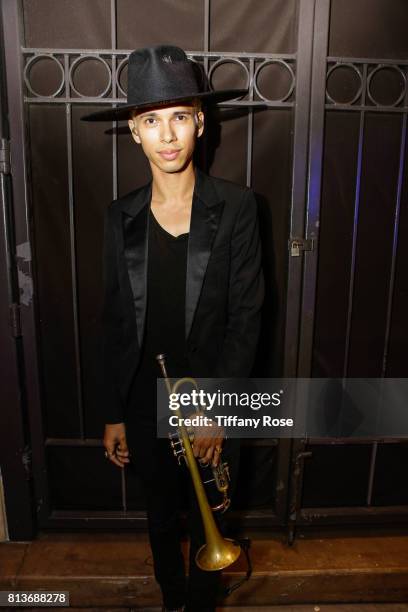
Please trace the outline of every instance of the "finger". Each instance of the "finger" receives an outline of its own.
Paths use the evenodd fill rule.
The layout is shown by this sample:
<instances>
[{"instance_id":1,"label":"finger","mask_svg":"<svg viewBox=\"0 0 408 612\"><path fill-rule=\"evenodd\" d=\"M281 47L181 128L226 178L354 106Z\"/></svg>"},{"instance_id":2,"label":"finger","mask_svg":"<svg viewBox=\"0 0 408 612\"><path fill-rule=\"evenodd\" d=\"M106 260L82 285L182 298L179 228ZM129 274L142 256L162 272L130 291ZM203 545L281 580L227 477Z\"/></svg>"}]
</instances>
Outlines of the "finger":
<instances>
[{"instance_id":1,"label":"finger","mask_svg":"<svg viewBox=\"0 0 408 612\"><path fill-rule=\"evenodd\" d=\"M214 450L214 446L211 446L208 448L203 460L204 463L210 463L213 456Z\"/></svg>"},{"instance_id":2,"label":"finger","mask_svg":"<svg viewBox=\"0 0 408 612\"><path fill-rule=\"evenodd\" d=\"M223 437L216 437L213 442L215 447L217 447L222 448L223 442Z\"/></svg>"},{"instance_id":3,"label":"finger","mask_svg":"<svg viewBox=\"0 0 408 612\"><path fill-rule=\"evenodd\" d=\"M127 444L126 437L122 437L124 438L121 438L120 442L116 451L116 456L117 454L118 458L127 463L129 463L130 460L128 458L130 455L129 450Z\"/></svg>"},{"instance_id":4,"label":"finger","mask_svg":"<svg viewBox=\"0 0 408 612\"><path fill-rule=\"evenodd\" d=\"M123 457L119 455L119 453L118 452L116 456L117 458L117 459L123 463L130 463L130 458L126 457Z\"/></svg>"},{"instance_id":5,"label":"finger","mask_svg":"<svg viewBox=\"0 0 408 612\"><path fill-rule=\"evenodd\" d=\"M206 437L205 434L205 433L202 428L195 428L194 435L195 433L195 439L200 442L201 441Z\"/></svg>"},{"instance_id":6,"label":"finger","mask_svg":"<svg viewBox=\"0 0 408 612\"><path fill-rule=\"evenodd\" d=\"M124 467L125 463L117 456L117 452L114 445L106 445L105 447L108 454L108 459L113 463L119 467ZM130 460L126 460L127 463Z\"/></svg>"},{"instance_id":7,"label":"finger","mask_svg":"<svg viewBox=\"0 0 408 612\"><path fill-rule=\"evenodd\" d=\"M104 443L105 448L108 453L108 455L111 455L115 453L116 445L117 443L112 441L108 441Z\"/></svg>"},{"instance_id":8,"label":"finger","mask_svg":"<svg viewBox=\"0 0 408 612\"><path fill-rule=\"evenodd\" d=\"M216 448L215 447L212 461L212 466L215 467L218 465L220 457L220 451Z\"/></svg>"},{"instance_id":9,"label":"finger","mask_svg":"<svg viewBox=\"0 0 408 612\"><path fill-rule=\"evenodd\" d=\"M195 457L202 457L204 452L204 447L202 441L196 444L195 443L193 448L194 456Z\"/></svg>"},{"instance_id":10,"label":"finger","mask_svg":"<svg viewBox=\"0 0 408 612\"><path fill-rule=\"evenodd\" d=\"M195 457L202 457L203 455L204 448L203 443L203 439L198 440L200 441L195 441L193 445L193 452Z\"/></svg>"},{"instance_id":11,"label":"finger","mask_svg":"<svg viewBox=\"0 0 408 612\"><path fill-rule=\"evenodd\" d=\"M204 443L202 444L200 452L200 458L205 460L206 462L208 456L212 457L212 452L214 448L213 440L211 439L206 439Z\"/></svg>"},{"instance_id":12,"label":"finger","mask_svg":"<svg viewBox=\"0 0 408 612\"><path fill-rule=\"evenodd\" d=\"M113 455L108 455L109 460L113 463L119 467L123 468L124 466L124 464L117 458L116 454L111 454Z\"/></svg>"},{"instance_id":13,"label":"finger","mask_svg":"<svg viewBox=\"0 0 408 612\"><path fill-rule=\"evenodd\" d=\"M118 448L122 451L124 452L128 452L128 448L126 438L122 438L119 443Z\"/></svg>"},{"instance_id":14,"label":"finger","mask_svg":"<svg viewBox=\"0 0 408 612\"><path fill-rule=\"evenodd\" d=\"M127 462L129 462L129 458L128 460L129 455L129 451L127 450L120 450L120 448L119 447L116 451L116 455L121 459Z\"/></svg>"}]
</instances>

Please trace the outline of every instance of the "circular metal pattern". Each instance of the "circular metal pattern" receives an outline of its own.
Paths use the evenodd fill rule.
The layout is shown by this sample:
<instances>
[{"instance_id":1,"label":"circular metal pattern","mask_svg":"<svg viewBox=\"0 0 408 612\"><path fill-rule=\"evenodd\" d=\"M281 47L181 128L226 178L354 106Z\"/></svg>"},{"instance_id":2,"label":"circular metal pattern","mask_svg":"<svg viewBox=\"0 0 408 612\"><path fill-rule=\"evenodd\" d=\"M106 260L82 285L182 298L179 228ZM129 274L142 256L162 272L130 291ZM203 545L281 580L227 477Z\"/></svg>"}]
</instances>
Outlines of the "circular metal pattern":
<instances>
[{"instance_id":1,"label":"circular metal pattern","mask_svg":"<svg viewBox=\"0 0 408 612\"><path fill-rule=\"evenodd\" d=\"M351 105L355 103L360 97L362 93L362 77L361 73L355 65L351 63L342 62L338 62L329 68L327 73L326 80L326 96L327 100L334 104L346 104ZM359 85L355 94L351 99L345 100L336 100L329 92L329 80L331 75L342 68L347 70L351 70L357 76L359 81Z\"/></svg>"},{"instance_id":2,"label":"circular metal pattern","mask_svg":"<svg viewBox=\"0 0 408 612\"><path fill-rule=\"evenodd\" d=\"M120 93L126 98L127 98L127 90L124 89L121 85L121 80L122 72L124 71L128 64L128 58L126 55L120 62L117 67L116 72L116 79L117 87Z\"/></svg>"},{"instance_id":3,"label":"circular metal pattern","mask_svg":"<svg viewBox=\"0 0 408 612\"><path fill-rule=\"evenodd\" d=\"M288 63L283 60L277 59L267 59L260 64L256 69L254 77L254 88L258 96L265 101L272 102L283 102L287 100L293 92L295 85L295 76L294 72L292 68ZM283 97L274 99L268 98L262 94L259 88L258 84L258 80L260 73L269 65L277 65L283 67L289 74L291 81L290 86L288 91Z\"/></svg>"},{"instance_id":4,"label":"circular metal pattern","mask_svg":"<svg viewBox=\"0 0 408 612\"><path fill-rule=\"evenodd\" d=\"M221 58L213 63L210 68L208 72L208 80L211 87L213 88L213 84L212 82L214 73L218 67L222 65L229 64L237 65L244 70L245 76L245 85L241 88L249 88L250 84L250 77L248 69L244 62L236 58L232 58L228 57L229 58ZM239 88L236 84L234 87Z\"/></svg>"},{"instance_id":5,"label":"circular metal pattern","mask_svg":"<svg viewBox=\"0 0 408 612\"><path fill-rule=\"evenodd\" d=\"M54 55L45 53L40 53L31 57L27 62L25 66L23 75L25 84L28 90L36 97L49 97L54 98L58 96L62 91L64 87L65 81L64 69L61 63ZM56 64L61 74L61 81L56 90L46 96L39 92L35 91L31 84L30 79L30 73L33 66L42 60L50 60Z\"/></svg>"},{"instance_id":6,"label":"circular metal pattern","mask_svg":"<svg viewBox=\"0 0 408 612\"><path fill-rule=\"evenodd\" d=\"M398 105L404 99L406 87L406 76L402 70L397 65L389 64L378 64L370 73L367 78L367 94L370 100L374 105L379 106L385 106L394 107ZM387 70L394 71L401 77L402 83L402 89L400 94L396 100L392 103L386 103L377 101L373 96L371 90L372 81L373 77L381 71L385 71Z\"/></svg>"},{"instance_id":7,"label":"circular metal pattern","mask_svg":"<svg viewBox=\"0 0 408 612\"><path fill-rule=\"evenodd\" d=\"M106 96L109 91L111 87L112 81L112 77L111 70L109 65L103 58L98 55L94 54L88 54L86 55L82 55L76 58L72 63L70 67L69 76L69 81L71 89L80 97L88 97L102 98ZM108 76L108 81L107 85L103 91L97 95L93 96L86 95L79 92L76 88L74 84L74 77L75 71L79 65L92 60L96 61L102 64L105 68L107 72Z\"/></svg>"}]
</instances>

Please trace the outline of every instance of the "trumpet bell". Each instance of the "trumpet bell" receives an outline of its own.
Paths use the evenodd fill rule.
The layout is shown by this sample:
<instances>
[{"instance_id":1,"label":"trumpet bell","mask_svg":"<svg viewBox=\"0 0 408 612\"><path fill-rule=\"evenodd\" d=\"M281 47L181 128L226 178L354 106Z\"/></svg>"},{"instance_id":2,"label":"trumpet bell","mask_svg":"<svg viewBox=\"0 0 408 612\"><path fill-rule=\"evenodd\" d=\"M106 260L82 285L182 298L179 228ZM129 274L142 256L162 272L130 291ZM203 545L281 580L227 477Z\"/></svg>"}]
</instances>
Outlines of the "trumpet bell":
<instances>
[{"instance_id":1,"label":"trumpet bell","mask_svg":"<svg viewBox=\"0 0 408 612\"><path fill-rule=\"evenodd\" d=\"M221 538L221 541L214 542L210 540L210 542L202 546L196 553L195 561L199 568L205 571L212 571L221 570L227 567L236 561L240 555L241 549L239 544L235 543L232 539L226 538Z\"/></svg>"}]
</instances>

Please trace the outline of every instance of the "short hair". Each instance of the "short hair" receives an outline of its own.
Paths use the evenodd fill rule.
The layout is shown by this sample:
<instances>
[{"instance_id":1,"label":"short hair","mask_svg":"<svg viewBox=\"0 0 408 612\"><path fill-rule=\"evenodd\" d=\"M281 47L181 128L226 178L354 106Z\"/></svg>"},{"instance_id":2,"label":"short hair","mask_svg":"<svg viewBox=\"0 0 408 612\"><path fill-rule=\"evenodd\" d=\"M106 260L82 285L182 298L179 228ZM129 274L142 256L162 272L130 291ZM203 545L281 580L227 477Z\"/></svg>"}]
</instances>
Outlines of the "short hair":
<instances>
[{"instance_id":1,"label":"short hair","mask_svg":"<svg viewBox=\"0 0 408 612\"><path fill-rule=\"evenodd\" d=\"M183 100L180 101L180 105L183 105L183 102L186 102L186 105L191 105L194 109L197 112L201 112L203 110L202 103L201 99L197 97L191 99L183 101ZM144 112L144 109L135 109L130 111L130 119L133 119ZM161 104L157 104L158 107L164 106L167 104L163 103Z\"/></svg>"},{"instance_id":2,"label":"short hair","mask_svg":"<svg viewBox=\"0 0 408 612\"><path fill-rule=\"evenodd\" d=\"M202 101L201 99L196 97L192 99L192 105L197 112L202 111Z\"/></svg>"}]
</instances>

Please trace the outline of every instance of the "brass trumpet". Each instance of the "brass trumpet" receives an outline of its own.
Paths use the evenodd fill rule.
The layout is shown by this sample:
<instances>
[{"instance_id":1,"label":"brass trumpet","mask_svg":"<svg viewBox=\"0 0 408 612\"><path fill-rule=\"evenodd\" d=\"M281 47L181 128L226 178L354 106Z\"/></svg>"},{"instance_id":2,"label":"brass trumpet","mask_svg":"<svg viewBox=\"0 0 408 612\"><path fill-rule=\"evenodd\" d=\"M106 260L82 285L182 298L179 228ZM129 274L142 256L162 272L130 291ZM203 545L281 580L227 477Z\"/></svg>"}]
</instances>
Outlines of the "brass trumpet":
<instances>
[{"instance_id":1,"label":"brass trumpet","mask_svg":"<svg viewBox=\"0 0 408 612\"><path fill-rule=\"evenodd\" d=\"M195 560L200 569L208 571L222 570L236 561L240 555L241 549L240 545L230 538L223 538L218 529L206 494L197 463L192 450L189 434L185 425L181 424L178 429L180 444L175 454L184 457L192 479L203 522L206 542L197 552ZM156 358L160 366L169 396L183 383L189 382L197 387L196 381L192 378L187 377L179 380L172 386L167 373L164 354L158 354ZM182 414L179 408L174 413L181 419Z\"/></svg>"}]
</instances>

